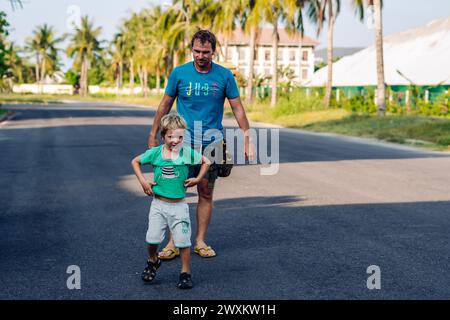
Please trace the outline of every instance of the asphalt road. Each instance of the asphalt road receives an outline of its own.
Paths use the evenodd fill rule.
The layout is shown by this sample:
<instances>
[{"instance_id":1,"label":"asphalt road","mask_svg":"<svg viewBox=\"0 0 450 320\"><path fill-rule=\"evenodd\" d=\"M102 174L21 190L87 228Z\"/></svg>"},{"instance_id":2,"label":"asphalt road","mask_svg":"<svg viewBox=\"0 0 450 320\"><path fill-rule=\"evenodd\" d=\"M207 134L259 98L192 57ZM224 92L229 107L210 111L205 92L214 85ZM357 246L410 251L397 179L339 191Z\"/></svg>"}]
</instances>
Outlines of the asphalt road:
<instances>
[{"instance_id":1,"label":"asphalt road","mask_svg":"<svg viewBox=\"0 0 450 320\"><path fill-rule=\"evenodd\" d=\"M207 240L219 254L214 259L204 259L192 254L193 289L187 292L176 289L179 266L179 259L163 263L154 284L144 285L139 277L147 258L144 243L150 199L144 195L129 166L132 157L144 151L154 112L148 109L91 104L69 105L17 105L3 107L15 111L14 117L0 125L0 299L328 299L450 299L450 293L450 159L449 154L429 152L366 140L281 129L279 136L279 169L276 175L261 175L261 169L268 165L245 165L234 167L231 177L218 180L215 192L215 209ZM66 285L69 265L78 265L81 271L81 290L69 290ZM367 267L377 265L381 271L381 289L369 290ZM194 231L196 192L193 188L188 194ZM235 124L233 119L224 121L229 127Z\"/></svg>"}]
</instances>

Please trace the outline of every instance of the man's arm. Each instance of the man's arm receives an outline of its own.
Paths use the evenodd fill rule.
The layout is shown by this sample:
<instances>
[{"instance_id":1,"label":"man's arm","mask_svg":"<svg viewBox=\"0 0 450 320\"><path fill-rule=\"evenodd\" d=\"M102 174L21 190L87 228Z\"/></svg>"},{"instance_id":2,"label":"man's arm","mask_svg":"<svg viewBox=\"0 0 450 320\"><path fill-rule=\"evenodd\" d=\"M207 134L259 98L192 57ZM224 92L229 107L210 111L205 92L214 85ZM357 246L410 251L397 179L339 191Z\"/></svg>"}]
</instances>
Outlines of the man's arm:
<instances>
[{"instance_id":1,"label":"man's arm","mask_svg":"<svg viewBox=\"0 0 450 320\"><path fill-rule=\"evenodd\" d=\"M238 124L241 130L243 130L244 135L245 139L244 141L245 149L245 155L249 160L253 160L255 155L254 147L253 142L249 133L250 126L240 97L237 97L233 99L228 99L233 113Z\"/></svg>"},{"instance_id":2,"label":"man's arm","mask_svg":"<svg viewBox=\"0 0 450 320\"><path fill-rule=\"evenodd\" d=\"M158 131L159 129L159 125L162 117L170 112L171 109L175 100L175 97L171 97L165 93L162 100L159 105L155 116L153 122L151 131L148 138L148 147L150 148L154 147L158 145L157 136Z\"/></svg>"}]
</instances>

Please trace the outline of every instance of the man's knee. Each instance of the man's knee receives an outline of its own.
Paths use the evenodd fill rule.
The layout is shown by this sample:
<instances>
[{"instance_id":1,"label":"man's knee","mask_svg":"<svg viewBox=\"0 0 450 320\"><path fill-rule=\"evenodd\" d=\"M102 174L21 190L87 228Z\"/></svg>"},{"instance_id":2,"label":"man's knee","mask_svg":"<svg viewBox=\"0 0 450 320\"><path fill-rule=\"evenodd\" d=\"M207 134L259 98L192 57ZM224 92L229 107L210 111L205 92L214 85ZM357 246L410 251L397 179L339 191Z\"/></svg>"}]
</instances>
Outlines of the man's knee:
<instances>
[{"instance_id":1,"label":"man's knee","mask_svg":"<svg viewBox=\"0 0 450 320\"><path fill-rule=\"evenodd\" d=\"M209 188L208 186L208 182L206 179L202 179L202 180L198 185L197 192L198 190L198 195L200 200L205 201L212 202L213 196L213 189Z\"/></svg>"}]
</instances>

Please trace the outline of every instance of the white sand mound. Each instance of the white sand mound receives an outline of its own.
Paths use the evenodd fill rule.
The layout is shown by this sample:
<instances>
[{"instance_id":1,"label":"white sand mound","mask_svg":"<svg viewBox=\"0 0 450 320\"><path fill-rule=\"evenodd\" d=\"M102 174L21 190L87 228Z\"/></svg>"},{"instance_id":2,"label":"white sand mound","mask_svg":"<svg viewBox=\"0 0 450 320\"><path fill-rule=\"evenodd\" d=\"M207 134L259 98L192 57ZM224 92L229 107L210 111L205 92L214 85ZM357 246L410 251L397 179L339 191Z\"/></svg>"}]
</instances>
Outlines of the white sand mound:
<instances>
[{"instance_id":1,"label":"white sand mound","mask_svg":"<svg viewBox=\"0 0 450 320\"><path fill-rule=\"evenodd\" d=\"M389 85L407 85L411 82L418 85L425 85L450 84L450 17L436 20L423 27L411 29L384 37L385 82ZM376 85L377 81L376 74L376 54L375 47L371 46L352 55L343 58L333 65L333 86L353 86ZM310 83L313 86L324 86L327 79L327 66L315 72ZM403 73L404 78L397 72Z\"/></svg>"}]
</instances>

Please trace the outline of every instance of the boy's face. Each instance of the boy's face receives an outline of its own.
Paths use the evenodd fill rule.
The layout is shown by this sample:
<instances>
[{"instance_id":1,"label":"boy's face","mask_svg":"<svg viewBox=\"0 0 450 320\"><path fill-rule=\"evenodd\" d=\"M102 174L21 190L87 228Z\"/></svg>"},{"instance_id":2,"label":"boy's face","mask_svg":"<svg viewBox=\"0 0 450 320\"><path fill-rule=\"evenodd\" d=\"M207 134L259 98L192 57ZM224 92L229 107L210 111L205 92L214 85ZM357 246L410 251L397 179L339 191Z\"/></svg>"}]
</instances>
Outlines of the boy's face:
<instances>
[{"instance_id":1,"label":"boy's face","mask_svg":"<svg viewBox=\"0 0 450 320\"><path fill-rule=\"evenodd\" d=\"M168 129L164 136L164 141L167 147L171 150L178 150L181 145L182 145L184 138L185 129L176 129L172 130Z\"/></svg>"}]
</instances>

